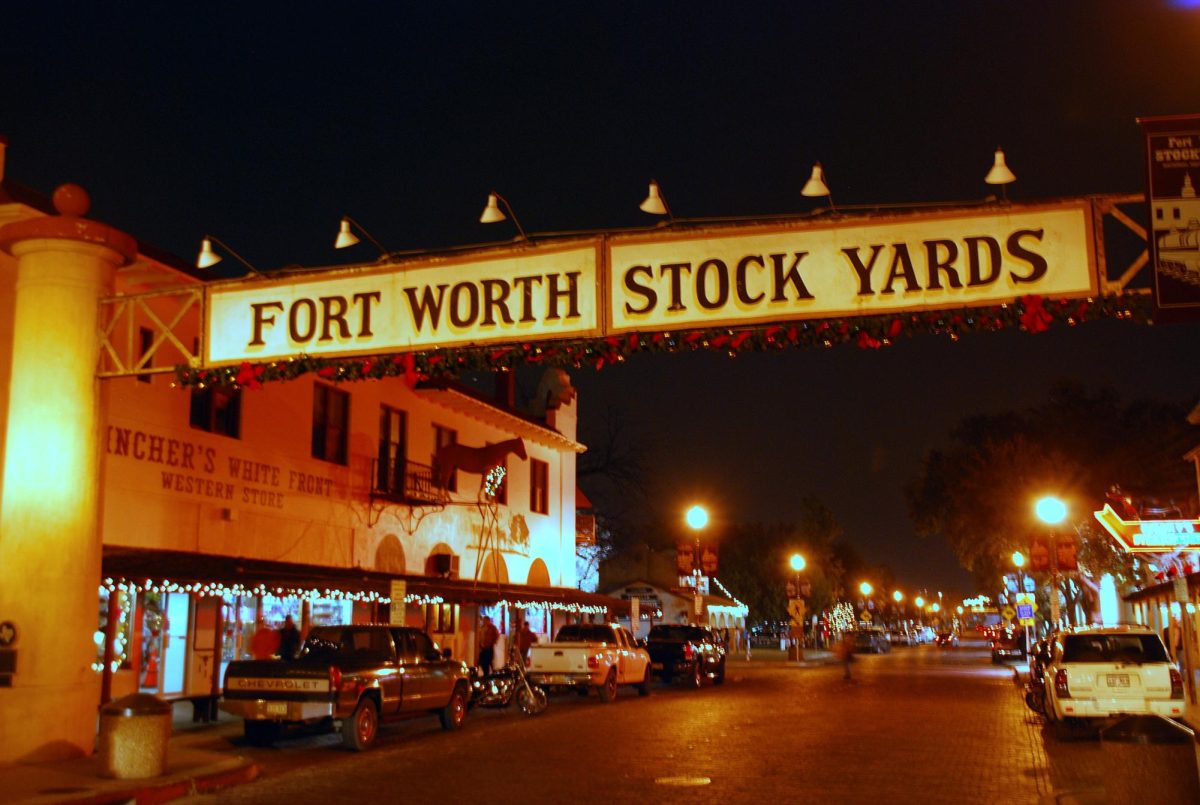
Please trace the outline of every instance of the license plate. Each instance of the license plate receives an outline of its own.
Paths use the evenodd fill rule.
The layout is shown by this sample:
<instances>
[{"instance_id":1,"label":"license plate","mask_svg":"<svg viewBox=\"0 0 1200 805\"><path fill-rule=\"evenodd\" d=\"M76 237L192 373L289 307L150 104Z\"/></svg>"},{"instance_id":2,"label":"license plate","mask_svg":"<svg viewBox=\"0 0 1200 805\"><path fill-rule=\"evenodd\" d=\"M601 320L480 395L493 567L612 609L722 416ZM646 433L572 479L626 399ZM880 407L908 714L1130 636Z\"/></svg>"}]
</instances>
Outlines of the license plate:
<instances>
[{"instance_id":1,"label":"license plate","mask_svg":"<svg viewBox=\"0 0 1200 805\"><path fill-rule=\"evenodd\" d=\"M550 684L568 684L569 678L565 675L551 675L549 679Z\"/></svg>"},{"instance_id":2,"label":"license plate","mask_svg":"<svg viewBox=\"0 0 1200 805\"><path fill-rule=\"evenodd\" d=\"M662 670L664 666L662 662L656 662L652 664L652 670Z\"/></svg>"},{"instance_id":3,"label":"license plate","mask_svg":"<svg viewBox=\"0 0 1200 805\"><path fill-rule=\"evenodd\" d=\"M288 704L285 702L268 702L266 705L266 713L269 715L277 715L286 716L288 713Z\"/></svg>"},{"instance_id":4,"label":"license plate","mask_svg":"<svg viewBox=\"0 0 1200 805\"><path fill-rule=\"evenodd\" d=\"M1128 688L1130 685L1130 678L1128 674L1106 674L1107 683L1109 687L1115 687Z\"/></svg>"}]
</instances>

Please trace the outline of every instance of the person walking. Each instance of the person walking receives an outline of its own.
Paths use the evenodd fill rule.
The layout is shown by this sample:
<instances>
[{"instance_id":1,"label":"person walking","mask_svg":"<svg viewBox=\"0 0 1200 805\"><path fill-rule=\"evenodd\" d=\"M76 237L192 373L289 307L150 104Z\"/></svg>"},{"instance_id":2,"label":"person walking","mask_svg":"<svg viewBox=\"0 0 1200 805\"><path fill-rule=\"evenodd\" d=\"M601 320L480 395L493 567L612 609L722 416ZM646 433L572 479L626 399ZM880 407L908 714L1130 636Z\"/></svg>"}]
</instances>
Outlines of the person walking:
<instances>
[{"instance_id":1,"label":"person walking","mask_svg":"<svg viewBox=\"0 0 1200 805\"><path fill-rule=\"evenodd\" d=\"M847 631L843 633L837 647L837 656L843 665L843 680L847 682L853 682L851 672L851 664L854 660L854 638L851 632Z\"/></svg>"},{"instance_id":2,"label":"person walking","mask_svg":"<svg viewBox=\"0 0 1200 805\"><path fill-rule=\"evenodd\" d=\"M295 659L300 647L300 634L291 615L287 615L279 633L278 653L281 659L288 660Z\"/></svg>"},{"instance_id":3,"label":"person walking","mask_svg":"<svg viewBox=\"0 0 1200 805\"><path fill-rule=\"evenodd\" d=\"M523 621L521 629L517 636L517 647L520 653L522 660L528 664L531 646L538 642L538 637L532 630L527 620Z\"/></svg>"},{"instance_id":4,"label":"person walking","mask_svg":"<svg viewBox=\"0 0 1200 805\"><path fill-rule=\"evenodd\" d=\"M499 632L489 616L483 616L480 627L479 642L479 665L485 675L493 671L494 652L499 636Z\"/></svg>"}]
</instances>

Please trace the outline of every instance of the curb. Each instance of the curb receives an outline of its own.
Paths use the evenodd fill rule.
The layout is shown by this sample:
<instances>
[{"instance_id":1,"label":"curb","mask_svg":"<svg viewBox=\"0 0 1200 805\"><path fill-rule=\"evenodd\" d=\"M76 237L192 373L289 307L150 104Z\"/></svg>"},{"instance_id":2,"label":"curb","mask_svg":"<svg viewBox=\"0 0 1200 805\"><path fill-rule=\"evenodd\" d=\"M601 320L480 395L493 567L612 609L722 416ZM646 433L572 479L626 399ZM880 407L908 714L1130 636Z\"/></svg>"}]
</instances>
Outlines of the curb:
<instances>
[{"instance_id":1,"label":"curb","mask_svg":"<svg viewBox=\"0 0 1200 805\"><path fill-rule=\"evenodd\" d=\"M169 779L148 778L143 780L105 781L101 785L110 786L106 790L81 793L77 796L44 794L16 801L30 803L56 802L74 805L107 805L135 802L139 805L156 805L200 793L211 792L236 785L252 782L258 778L260 771L257 764L239 756L231 760L212 765L213 770L209 772L188 773L172 775ZM236 765L232 768L225 768L232 763Z\"/></svg>"}]
</instances>

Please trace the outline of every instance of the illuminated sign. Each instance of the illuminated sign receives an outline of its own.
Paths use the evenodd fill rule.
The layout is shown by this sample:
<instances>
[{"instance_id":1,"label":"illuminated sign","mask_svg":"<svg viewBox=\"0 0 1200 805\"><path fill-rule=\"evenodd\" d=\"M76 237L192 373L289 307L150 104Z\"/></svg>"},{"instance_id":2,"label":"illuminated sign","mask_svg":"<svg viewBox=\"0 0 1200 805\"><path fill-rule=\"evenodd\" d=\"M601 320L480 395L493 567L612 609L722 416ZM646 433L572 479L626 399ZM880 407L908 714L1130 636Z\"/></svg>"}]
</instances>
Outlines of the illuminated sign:
<instances>
[{"instance_id":1,"label":"illuminated sign","mask_svg":"<svg viewBox=\"0 0 1200 805\"><path fill-rule=\"evenodd\" d=\"M246 361L257 362L302 354L333 356L373 354L506 341L525 341L595 335L599 327L597 300L599 247L595 240L583 245L527 248L502 255L353 268L261 282L211 285L208 290L204 364L217 365Z\"/></svg>"},{"instance_id":2,"label":"illuminated sign","mask_svg":"<svg viewBox=\"0 0 1200 805\"><path fill-rule=\"evenodd\" d=\"M852 219L835 218L604 236L547 245L525 243L470 255L421 257L402 263L370 265L211 285L206 289L204 366L275 360L301 355L332 357L431 350L439 348L716 327L999 305L1030 294L1056 298L1087 297L1098 293L1091 208L1085 199L1059 203Z\"/></svg>"},{"instance_id":3,"label":"illuminated sign","mask_svg":"<svg viewBox=\"0 0 1200 805\"><path fill-rule=\"evenodd\" d=\"M1142 552L1172 552L1178 550L1200 550L1200 520L1123 520L1108 504L1104 509L1093 513L1097 520L1114 538L1125 551L1133 553Z\"/></svg>"},{"instance_id":4,"label":"illuminated sign","mask_svg":"<svg viewBox=\"0 0 1200 805\"><path fill-rule=\"evenodd\" d=\"M851 315L874 315L930 308L993 305L1028 293L1061 297L1096 293L1092 259L1091 217L1086 206L1079 202L1052 207L999 213L928 216L876 222L855 221L734 228L667 236L660 234L612 238L609 265L609 329L614 332L749 324L771 321Z\"/></svg>"}]
</instances>

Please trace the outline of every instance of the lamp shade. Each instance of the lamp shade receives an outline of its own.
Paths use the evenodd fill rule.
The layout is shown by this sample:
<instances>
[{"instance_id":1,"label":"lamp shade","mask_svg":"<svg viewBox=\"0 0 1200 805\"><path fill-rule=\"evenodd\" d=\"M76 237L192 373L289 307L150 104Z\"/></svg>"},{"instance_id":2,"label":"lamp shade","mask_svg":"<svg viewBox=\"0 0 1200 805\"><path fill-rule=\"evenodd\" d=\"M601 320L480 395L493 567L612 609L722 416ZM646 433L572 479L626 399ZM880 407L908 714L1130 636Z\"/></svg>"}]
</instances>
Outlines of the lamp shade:
<instances>
[{"instance_id":1,"label":"lamp shade","mask_svg":"<svg viewBox=\"0 0 1200 805\"><path fill-rule=\"evenodd\" d=\"M211 239L206 236L202 241L201 248L196 261L196 266L201 269L208 268L220 262L223 258L213 250Z\"/></svg>"},{"instance_id":2,"label":"lamp shade","mask_svg":"<svg viewBox=\"0 0 1200 805\"><path fill-rule=\"evenodd\" d=\"M997 148L994 155L994 163L985 178L985 183L996 185L1003 185L1017 181L1015 176L1006 164L1004 153L1002 149Z\"/></svg>"},{"instance_id":3,"label":"lamp shade","mask_svg":"<svg viewBox=\"0 0 1200 805\"><path fill-rule=\"evenodd\" d=\"M348 218L343 217L340 222L339 230L334 245L334 249L343 249L354 245L360 242L359 238L351 232L351 222Z\"/></svg>"},{"instance_id":4,"label":"lamp shade","mask_svg":"<svg viewBox=\"0 0 1200 805\"><path fill-rule=\"evenodd\" d=\"M649 214L658 215L664 215L668 214L668 209L660 191L659 185L655 180L651 180L649 184L648 195L639 205L639 209Z\"/></svg>"},{"instance_id":5,"label":"lamp shade","mask_svg":"<svg viewBox=\"0 0 1200 805\"><path fill-rule=\"evenodd\" d=\"M497 193L493 192L488 195L486 205L480 217L480 222L485 223L495 223L505 220L506 216L499 206Z\"/></svg>"},{"instance_id":6,"label":"lamp shade","mask_svg":"<svg viewBox=\"0 0 1200 805\"><path fill-rule=\"evenodd\" d=\"M830 190L825 181L822 164L818 162L813 165L811 175L801 190L801 194L806 197L821 197L830 196Z\"/></svg>"}]
</instances>

